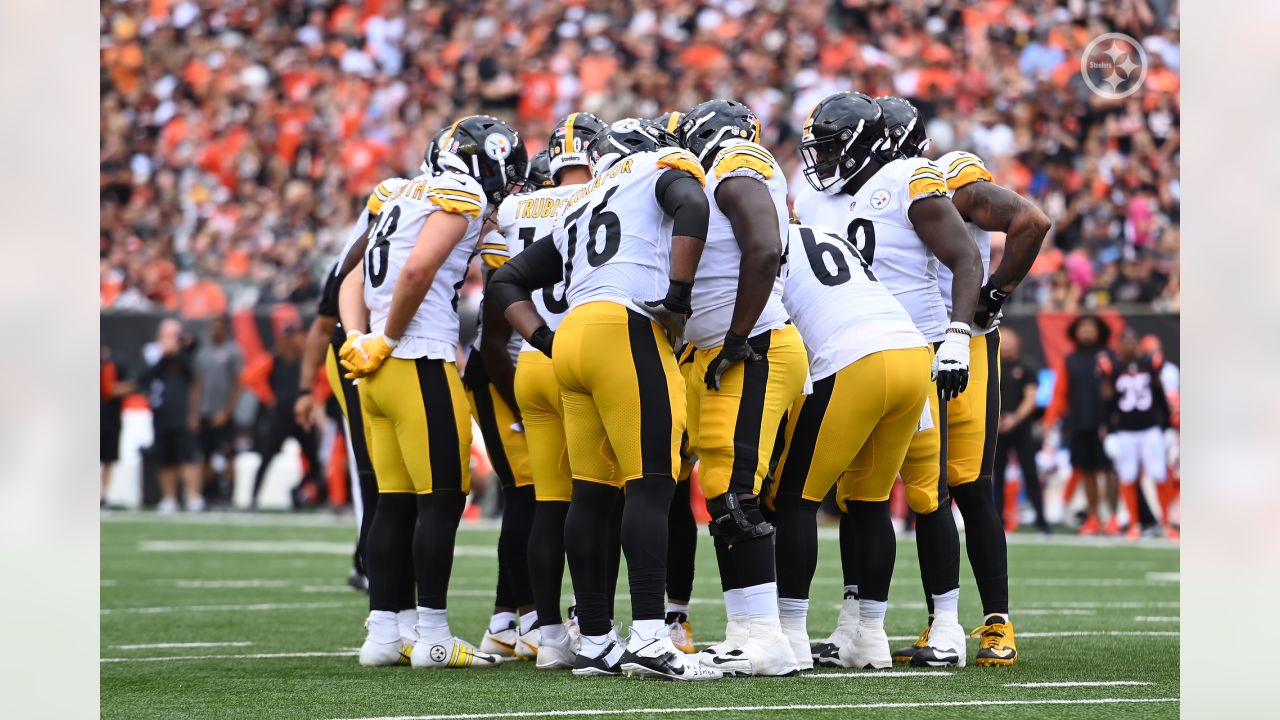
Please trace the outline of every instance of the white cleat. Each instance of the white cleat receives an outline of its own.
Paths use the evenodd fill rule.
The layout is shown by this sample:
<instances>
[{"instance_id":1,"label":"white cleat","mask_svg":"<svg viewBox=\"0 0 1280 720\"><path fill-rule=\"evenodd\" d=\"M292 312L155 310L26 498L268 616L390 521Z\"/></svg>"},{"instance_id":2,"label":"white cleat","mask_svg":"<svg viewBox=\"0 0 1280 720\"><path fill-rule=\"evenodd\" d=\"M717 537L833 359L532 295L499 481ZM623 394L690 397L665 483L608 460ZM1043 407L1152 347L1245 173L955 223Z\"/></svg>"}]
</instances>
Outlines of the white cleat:
<instances>
[{"instance_id":1,"label":"white cleat","mask_svg":"<svg viewBox=\"0 0 1280 720\"><path fill-rule=\"evenodd\" d=\"M802 617L780 617L781 629L788 641L800 671L811 670L814 666L811 654L811 645L807 630L807 617Z\"/></svg>"},{"instance_id":2,"label":"white cleat","mask_svg":"<svg viewBox=\"0 0 1280 720\"><path fill-rule=\"evenodd\" d=\"M518 634L516 626L513 622L509 627L496 633L486 630L479 647L481 652L499 656L503 658L512 658L516 656L516 649L518 641Z\"/></svg>"},{"instance_id":3,"label":"white cleat","mask_svg":"<svg viewBox=\"0 0 1280 720\"><path fill-rule=\"evenodd\" d=\"M719 667L714 658L738 649L747 641L749 633L749 618L743 614L742 616L729 616L725 631L725 639L720 642L705 648L694 656L700 664L715 668Z\"/></svg>"},{"instance_id":4,"label":"white cleat","mask_svg":"<svg viewBox=\"0 0 1280 720\"><path fill-rule=\"evenodd\" d=\"M503 661L499 656L481 651L466 641L454 636L438 642L419 641L414 647L411 654L411 665L415 668L481 668L496 667Z\"/></svg>"},{"instance_id":5,"label":"white cleat","mask_svg":"<svg viewBox=\"0 0 1280 720\"><path fill-rule=\"evenodd\" d=\"M862 669L886 669L892 667L893 663L887 637L882 624L864 623L860 622L850 643L840 648L838 658L843 667Z\"/></svg>"},{"instance_id":6,"label":"white cleat","mask_svg":"<svg viewBox=\"0 0 1280 720\"><path fill-rule=\"evenodd\" d=\"M370 637L365 640L359 651L359 665L367 667L379 667L406 666L410 664L413 645L406 643L400 638L390 642L379 642Z\"/></svg>"},{"instance_id":7,"label":"white cleat","mask_svg":"<svg viewBox=\"0 0 1280 720\"><path fill-rule=\"evenodd\" d=\"M538 628L534 628L526 633L518 633L514 653L515 658L522 660L534 660L537 658L541 641L541 630Z\"/></svg>"},{"instance_id":8,"label":"white cleat","mask_svg":"<svg viewBox=\"0 0 1280 720\"><path fill-rule=\"evenodd\" d=\"M751 662L752 675L759 677L775 677L795 675L800 669L788 639L781 629L779 618L758 618L750 621L748 641L742 647Z\"/></svg>"},{"instance_id":9,"label":"white cleat","mask_svg":"<svg viewBox=\"0 0 1280 720\"><path fill-rule=\"evenodd\" d=\"M855 631L859 621L860 613L859 599L846 597L842 603L836 627L828 638L811 645L810 656L815 665L825 667L843 667L838 659L840 649L852 642Z\"/></svg>"},{"instance_id":10,"label":"white cleat","mask_svg":"<svg viewBox=\"0 0 1280 720\"><path fill-rule=\"evenodd\" d=\"M633 640L622 656L620 664L621 670L627 677L654 678L682 681L703 681L720 679L723 675L720 670L702 665L693 657L680 652L675 647L668 633L664 631L660 636L652 640L642 641Z\"/></svg>"},{"instance_id":11,"label":"white cleat","mask_svg":"<svg viewBox=\"0 0 1280 720\"><path fill-rule=\"evenodd\" d=\"M558 640L545 635L541 637L537 652L536 665L537 669L568 669L573 667L578 648L578 643L572 635L566 632L562 639Z\"/></svg>"},{"instance_id":12,"label":"white cleat","mask_svg":"<svg viewBox=\"0 0 1280 720\"><path fill-rule=\"evenodd\" d=\"M955 613L937 613L931 626L927 645L919 649L911 659L910 664L915 667L964 667L966 660L966 642L967 634L959 624Z\"/></svg>"}]
</instances>

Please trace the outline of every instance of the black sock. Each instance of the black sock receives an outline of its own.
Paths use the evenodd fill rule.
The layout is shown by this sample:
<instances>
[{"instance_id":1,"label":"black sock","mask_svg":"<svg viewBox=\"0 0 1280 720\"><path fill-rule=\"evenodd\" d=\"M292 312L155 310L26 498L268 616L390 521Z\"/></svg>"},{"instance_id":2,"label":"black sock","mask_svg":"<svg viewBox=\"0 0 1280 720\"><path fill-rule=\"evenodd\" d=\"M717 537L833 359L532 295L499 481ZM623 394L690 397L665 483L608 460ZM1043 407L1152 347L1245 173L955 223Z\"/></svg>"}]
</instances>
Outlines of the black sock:
<instances>
[{"instance_id":1,"label":"black sock","mask_svg":"<svg viewBox=\"0 0 1280 720\"><path fill-rule=\"evenodd\" d=\"M1007 550L1006 540L999 513L994 502L990 478L980 477L976 481L951 488L951 492L965 522L967 554L975 577L985 616L994 613L1009 614L1009 605Z\"/></svg>"},{"instance_id":2,"label":"black sock","mask_svg":"<svg viewBox=\"0 0 1280 720\"><path fill-rule=\"evenodd\" d=\"M842 521L842 530L847 519L851 534L856 534L856 547L860 553L856 556L856 573L859 598L877 601L887 601L896 557L896 539L889 512L888 500L877 502L849 501L847 505L847 515Z\"/></svg>"},{"instance_id":3,"label":"black sock","mask_svg":"<svg viewBox=\"0 0 1280 720\"><path fill-rule=\"evenodd\" d=\"M375 474L370 471L359 471L357 486L352 490L359 493L362 505L362 513L354 559L354 566L357 572L368 576L366 556L367 552L368 537L377 508L378 495Z\"/></svg>"},{"instance_id":4,"label":"black sock","mask_svg":"<svg viewBox=\"0 0 1280 720\"><path fill-rule=\"evenodd\" d=\"M645 475L628 482L622 520L622 546L627 559L633 620L663 619L665 615L665 594L667 546L667 521L675 485L673 477L660 475Z\"/></svg>"},{"instance_id":5,"label":"black sock","mask_svg":"<svg viewBox=\"0 0 1280 720\"><path fill-rule=\"evenodd\" d=\"M916 522L917 548L929 611L933 615L932 595L948 592L959 587L959 543L958 532L951 512L950 499L948 498L935 511L927 514L918 514Z\"/></svg>"},{"instance_id":6,"label":"black sock","mask_svg":"<svg viewBox=\"0 0 1280 720\"><path fill-rule=\"evenodd\" d=\"M841 513L839 529L839 540L843 581L844 586L859 586L857 555L858 537L855 527L857 522L848 511ZM848 502L845 507L850 507Z\"/></svg>"},{"instance_id":7,"label":"black sock","mask_svg":"<svg viewBox=\"0 0 1280 720\"><path fill-rule=\"evenodd\" d=\"M531 587L538 615L536 626L557 624L562 622L560 603L565 555L564 537L565 519L569 509L569 503L561 501L537 501L535 508L528 548L528 559Z\"/></svg>"},{"instance_id":8,"label":"black sock","mask_svg":"<svg viewBox=\"0 0 1280 720\"><path fill-rule=\"evenodd\" d=\"M365 560L369 589L370 610L394 612L415 607L414 587L415 583L412 560L412 552L417 512L417 496L411 493L390 493L381 495L372 519L367 512L365 517L370 520L370 529L365 548Z\"/></svg>"},{"instance_id":9,"label":"black sock","mask_svg":"<svg viewBox=\"0 0 1280 720\"><path fill-rule=\"evenodd\" d=\"M465 495L456 489L437 489L430 493L418 495L418 517L413 539L413 554L419 606L435 609L447 608L447 593L452 567L457 528L465 505Z\"/></svg>"},{"instance_id":10,"label":"black sock","mask_svg":"<svg viewBox=\"0 0 1280 720\"><path fill-rule=\"evenodd\" d=\"M608 592L609 550L607 543L601 543L598 539L609 535L608 525L613 521L613 510L621 494L619 489L604 484L580 480L573 480L572 499L566 515L564 529L565 547L576 600L576 613L582 634L590 636L606 635L611 629Z\"/></svg>"},{"instance_id":11,"label":"black sock","mask_svg":"<svg viewBox=\"0 0 1280 720\"><path fill-rule=\"evenodd\" d=\"M617 594L617 587L623 550L622 529L623 515L626 499L626 493L621 491L616 494L616 499L609 516L606 539L607 543L607 591L609 619L616 618L615 609Z\"/></svg>"},{"instance_id":12,"label":"black sock","mask_svg":"<svg viewBox=\"0 0 1280 720\"><path fill-rule=\"evenodd\" d=\"M528 561L528 549L535 505L535 495L533 485L504 488L505 503L498 546L500 580L498 585L500 593L505 585L508 594L505 599L500 594L495 604L500 607L520 608L532 604L533 600Z\"/></svg>"},{"instance_id":13,"label":"black sock","mask_svg":"<svg viewBox=\"0 0 1280 720\"><path fill-rule=\"evenodd\" d=\"M695 560L698 532L690 503L690 480L677 483L672 502L668 522L668 544L666 585L668 598L687 600L691 597L695 568Z\"/></svg>"},{"instance_id":14,"label":"black sock","mask_svg":"<svg viewBox=\"0 0 1280 720\"><path fill-rule=\"evenodd\" d=\"M805 599L809 597L810 586L816 569L818 554L817 521L816 516L820 503L805 500L797 493L784 493L778 495L775 500L776 556L784 560L777 565L777 580L779 597Z\"/></svg>"}]
</instances>

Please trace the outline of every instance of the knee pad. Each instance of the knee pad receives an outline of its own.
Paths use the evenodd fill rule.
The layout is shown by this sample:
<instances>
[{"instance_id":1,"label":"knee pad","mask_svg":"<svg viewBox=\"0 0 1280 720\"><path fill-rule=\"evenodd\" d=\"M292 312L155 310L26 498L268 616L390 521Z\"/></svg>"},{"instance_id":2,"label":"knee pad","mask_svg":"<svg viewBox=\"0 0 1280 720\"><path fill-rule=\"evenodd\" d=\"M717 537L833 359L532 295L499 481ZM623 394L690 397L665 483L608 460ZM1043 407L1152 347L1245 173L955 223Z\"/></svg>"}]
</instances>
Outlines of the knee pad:
<instances>
[{"instance_id":1,"label":"knee pad","mask_svg":"<svg viewBox=\"0 0 1280 720\"><path fill-rule=\"evenodd\" d=\"M766 521L759 507L759 497L749 496L743 500L734 492L728 492L706 502L711 519L709 530L712 536L730 545L736 543L768 536L774 534L774 526Z\"/></svg>"}]
</instances>

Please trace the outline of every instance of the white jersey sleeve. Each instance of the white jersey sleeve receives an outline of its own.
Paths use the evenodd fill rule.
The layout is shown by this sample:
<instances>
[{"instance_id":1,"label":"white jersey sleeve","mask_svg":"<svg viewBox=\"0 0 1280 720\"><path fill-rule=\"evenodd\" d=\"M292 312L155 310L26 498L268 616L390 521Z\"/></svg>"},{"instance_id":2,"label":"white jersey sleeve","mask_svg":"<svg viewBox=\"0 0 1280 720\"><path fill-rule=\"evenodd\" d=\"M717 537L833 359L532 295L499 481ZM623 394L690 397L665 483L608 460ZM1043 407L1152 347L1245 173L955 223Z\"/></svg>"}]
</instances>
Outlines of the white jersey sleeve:
<instances>
[{"instance_id":1,"label":"white jersey sleeve","mask_svg":"<svg viewBox=\"0 0 1280 720\"><path fill-rule=\"evenodd\" d=\"M655 190L659 175L674 170L686 172L705 184L702 168L691 154L682 149L665 148L622 158L588 183L574 189L553 232L554 243L565 263L563 279L569 309L588 302L611 301L647 314L647 310L632 301L636 298L661 298L667 293L673 221L658 203Z\"/></svg>"},{"instance_id":2,"label":"white jersey sleeve","mask_svg":"<svg viewBox=\"0 0 1280 720\"><path fill-rule=\"evenodd\" d=\"M810 357L810 377L815 381L828 377L861 358L879 351L926 346L925 338L915 327L909 314L877 278L872 268L854 246L842 235L830 229L805 225L793 225L784 270L785 285L783 298L785 306L802 337Z\"/></svg>"},{"instance_id":3,"label":"white jersey sleeve","mask_svg":"<svg viewBox=\"0 0 1280 720\"><path fill-rule=\"evenodd\" d=\"M734 177L751 178L764 184L770 195L781 242L785 250L788 237L787 183L784 172L770 153L760 145L746 141L740 141L720 150L712 161L705 188L710 207L707 238L697 270L692 296L692 315L685 330L685 339L697 348L706 349L720 345L730 325L736 300L741 261L741 251L730 220L720 209L716 199L716 192L721 182ZM779 276L768 300L751 332L751 336L786 325L787 316L781 300L783 283Z\"/></svg>"},{"instance_id":4,"label":"white jersey sleeve","mask_svg":"<svg viewBox=\"0 0 1280 720\"><path fill-rule=\"evenodd\" d=\"M384 331L396 281L428 217L435 212L453 212L467 219L467 228L438 270L424 300L415 313L392 356L410 359L424 357L454 361L459 336L458 293L465 279L469 260L476 251L487 205L482 189L474 179L461 173L448 172L434 176L419 176L395 192L383 205L372 230L365 260L364 298L370 312L371 332Z\"/></svg>"},{"instance_id":5,"label":"white jersey sleeve","mask_svg":"<svg viewBox=\"0 0 1280 720\"><path fill-rule=\"evenodd\" d=\"M976 182L994 182L993 178L983 162L977 155L963 151L953 151L942 156L934 163L944 172L949 193L953 194L957 189ZM985 284L990 272L990 234L968 221L967 226L971 236L979 248L983 270L982 282ZM944 265L939 267L939 290L949 316L952 306L953 273ZM984 335L992 330L970 326L974 335Z\"/></svg>"}]
</instances>

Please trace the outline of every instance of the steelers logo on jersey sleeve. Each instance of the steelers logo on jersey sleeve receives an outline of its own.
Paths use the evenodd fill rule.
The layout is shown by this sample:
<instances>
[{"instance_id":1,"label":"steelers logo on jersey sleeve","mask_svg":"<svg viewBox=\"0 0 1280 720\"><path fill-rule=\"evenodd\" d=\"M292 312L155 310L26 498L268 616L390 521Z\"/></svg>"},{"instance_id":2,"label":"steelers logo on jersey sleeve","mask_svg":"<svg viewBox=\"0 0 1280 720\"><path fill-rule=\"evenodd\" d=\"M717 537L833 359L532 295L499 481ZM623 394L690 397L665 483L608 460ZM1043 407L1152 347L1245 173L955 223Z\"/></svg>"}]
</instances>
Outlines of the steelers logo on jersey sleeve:
<instances>
[{"instance_id":1,"label":"steelers logo on jersey sleeve","mask_svg":"<svg viewBox=\"0 0 1280 720\"><path fill-rule=\"evenodd\" d=\"M890 193L884 189L877 189L870 195L869 202L872 208L878 210L882 209L889 204L891 197Z\"/></svg>"}]
</instances>

